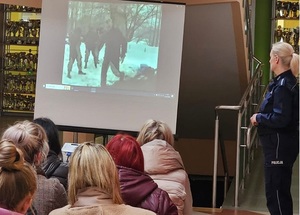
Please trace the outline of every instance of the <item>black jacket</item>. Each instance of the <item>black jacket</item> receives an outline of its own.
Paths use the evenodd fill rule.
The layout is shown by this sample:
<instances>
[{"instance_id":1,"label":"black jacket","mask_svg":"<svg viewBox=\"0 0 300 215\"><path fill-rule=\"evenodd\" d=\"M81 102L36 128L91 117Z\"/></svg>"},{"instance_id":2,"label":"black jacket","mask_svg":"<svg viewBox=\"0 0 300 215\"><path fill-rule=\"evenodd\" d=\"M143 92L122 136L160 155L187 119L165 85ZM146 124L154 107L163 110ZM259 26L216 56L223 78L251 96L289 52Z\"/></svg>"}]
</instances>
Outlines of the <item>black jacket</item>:
<instances>
[{"instance_id":1,"label":"black jacket","mask_svg":"<svg viewBox=\"0 0 300 215\"><path fill-rule=\"evenodd\" d=\"M58 179L63 186L67 189L68 183L67 184L68 178L68 163L62 162L54 151L50 150L46 160L45 161L42 166L43 171L44 171L47 178L51 178L53 177Z\"/></svg>"}]
</instances>

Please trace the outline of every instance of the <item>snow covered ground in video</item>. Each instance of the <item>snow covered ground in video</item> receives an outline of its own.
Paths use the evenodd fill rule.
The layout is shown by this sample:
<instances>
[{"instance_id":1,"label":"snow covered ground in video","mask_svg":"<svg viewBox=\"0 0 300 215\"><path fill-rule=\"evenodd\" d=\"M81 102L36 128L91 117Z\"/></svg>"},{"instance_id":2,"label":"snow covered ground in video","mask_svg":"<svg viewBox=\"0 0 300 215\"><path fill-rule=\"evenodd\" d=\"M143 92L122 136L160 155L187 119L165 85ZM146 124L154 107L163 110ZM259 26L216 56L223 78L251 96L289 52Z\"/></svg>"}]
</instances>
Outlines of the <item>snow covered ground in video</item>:
<instances>
[{"instance_id":1,"label":"snow covered ground in video","mask_svg":"<svg viewBox=\"0 0 300 215\"><path fill-rule=\"evenodd\" d=\"M132 79L137 79L138 74L141 70L142 67L152 67L156 72L158 61L158 47L149 47L146 43L142 42L137 43L135 42L129 42L128 44L126 56L123 62L124 63L120 63L120 71L125 73L125 77L124 82L131 83ZM88 61L87 67L88 68L84 69L85 48L85 44L81 42L82 66L82 71L87 75L79 75L78 72L77 63L75 60L71 73L71 78L67 78L67 69L69 58L69 46L67 43L65 46L65 51L63 68L62 79L62 84L75 86L92 87L100 87L101 79L101 68L103 60L105 49L105 45L99 53L99 64L95 68L93 56L91 52ZM113 85L119 83L119 78L115 76L109 67L107 74L107 85Z\"/></svg>"}]
</instances>

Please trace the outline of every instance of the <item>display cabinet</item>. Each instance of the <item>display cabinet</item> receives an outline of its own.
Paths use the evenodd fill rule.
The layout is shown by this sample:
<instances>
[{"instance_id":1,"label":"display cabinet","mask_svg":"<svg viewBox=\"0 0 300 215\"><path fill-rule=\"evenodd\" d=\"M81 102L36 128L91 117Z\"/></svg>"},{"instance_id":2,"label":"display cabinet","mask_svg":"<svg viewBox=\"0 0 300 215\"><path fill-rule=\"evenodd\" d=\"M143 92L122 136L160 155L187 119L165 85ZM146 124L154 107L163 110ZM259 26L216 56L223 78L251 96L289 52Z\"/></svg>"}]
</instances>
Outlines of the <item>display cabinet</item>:
<instances>
[{"instance_id":1,"label":"display cabinet","mask_svg":"<svg viewBox=\"0 0 300 215\"><path fill-rule=\"evenodd\" d=\"M32 114L34 110L36 76L37 70L40 24L40 18L41 10L39 9L24 6L8 5L4 5L3 9L4 13L3 23L3 38L2 45L3 43L2 58L2 86L2 114Z\"/></svg>"},{"instance_id":2,"label":"display cabinet","mask_svg":"<svg viewBox=\"0 0 300 215\"><path fill-rule=\"evenodd\" d=\"M273 41L275 42L282 41L290 43L293 46L296 53L299 53L299 1L297 0L275 0L274 3L274 34Z\"/></svg>"}]
</instances>

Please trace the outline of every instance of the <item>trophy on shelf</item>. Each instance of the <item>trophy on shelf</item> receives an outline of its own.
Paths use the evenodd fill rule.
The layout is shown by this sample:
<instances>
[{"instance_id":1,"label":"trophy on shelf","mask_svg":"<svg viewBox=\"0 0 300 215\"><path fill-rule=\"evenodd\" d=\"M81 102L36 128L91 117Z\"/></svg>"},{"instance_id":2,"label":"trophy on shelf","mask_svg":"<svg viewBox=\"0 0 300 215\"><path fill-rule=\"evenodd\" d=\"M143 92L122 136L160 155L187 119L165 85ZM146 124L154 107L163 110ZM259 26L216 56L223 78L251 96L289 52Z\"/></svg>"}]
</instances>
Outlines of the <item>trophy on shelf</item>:
<instances>
[{"instance_id":1,"label":"trophy on shelf","mask_svg":"<svg viewBox=\"0 0 300 215\"><path fill-rule=\"evenodd\" d=\"M275 34L276 42L278 42L282 40L283 34L282 28L281 25L278 25L277 29L275 30Z\"/></svg>"},{"instance_id":2,"label":"trophy on shelf","mask_svg":"<svg viewBox=\"0 0 300 215\"><path fill-rule=\"evenodd\" d=\"M29 44L31 43L30 38L30 28L32 24L31 25L30 21L24 21L22 26L23 28L23 43L25 44Z\"/></svg>"},{"instance_id":3,"label":"trophy on shelf","mask_svg":"<svg viewBox=\"0 0 300 215\"><path fill-rule=\"evenodd\" d=\"M286 18L290 18L290 15L292 3L290 2L285 2L283 3L284 11L284 16L282 17Z\"/></svg>"},{"instance_id":4,"label":"trophy on shelf","mask_svg":"<svg viewBox=\"0 0 300 215\"><path fill-rule=\"evenodd\" d=\"M15 43L16 38L15 40L15 38L17 31L16 23L12 21L8 20L6 20L6 25L5 23L7 31L6 32L6 37L7 37L6 39L7 43L11 44Z\"/></svg>"},{"instance_id":5,"label":"trophy on shelf","mask_svg":"<svg viewBox=\"0 0 300 215\"><path fill-rule=\"evenodd\" d=\"M4 69L9 70L11 67L11 53L6 53L5 56L5 60Z\"/></svg>"},{"instance_id":6,"label":"trophy on shelf","mask_svg":"<svg viewBox=\"0 0 300 215\"><path fill-rule=\"evenodd\" d=\"M294 32L290 31L290 29L287 29L286 34L286 41L284 42L286 42L290 44L291 44L291 38L293 33Z\"/></svg>"},{"instance_id":7,"label":"trophy on shelf","mask_svg":"<svg viewBox=\"0 0 300 215\"><path fill-rule=\"evenodd\" d=\"M40 24L39 20L30 20L31 23L30 32L33 38L32 37L31 44L37 44L39 40L39 30Z\"/></svg>"},{"instance_id":8,"label":"trophy on shelf","mask_svg":"<svg viewBox=\"0 0 300 215\"><path fill-rule=\"evenodd\" d=\"M26 71L29 73L31 73L35 71L35 58L34 54L31 53L32 50L30 48L29 51L26 55L25 57Z\"/></svg>"},{"instance_id":9,"label":"trophy on shelf","mask_svg":"<svg viewBox=\"0 0 300 215\"><path fill-rule=\"evenodd\" d=\"M25 62L24 61L26 57L26 52L19 52L18 55L19 59L18 63L19 62L18 68L20 71L24 71L25 69Z\"/></svg>"},{"instance_id":10,"label":"trophy on shelf","mask_svg":"<svg viewBox=\"0 0 300 215\"><path fill-rule=\"evenodd\" d=\"M283 33L283 41L289 43L290 45L291 41L290 42L292 34L292 33L289 28L284 28Z\"/></svg>"},{"instance_id":11,"label":"trophy on shelf","mask_svg":"<svg viewBox=\"0 0 300 215\"><path fill-rule=\"evenodd\" d=\"M33 35L33 40L32 38L31 44L36 44L37 42L37 36L38 32L36 28L32 28L30 29L31 33L32 37Z\"/></svg>"},{"instance_id":12,"label":"trophy on shelf","mask_svg":"<svg viewBox=\"0 0 300 215\"><path fill-rule=\"evenodd\" d=\"M299 19L299 2L293 2L291 6L292 14L291 18L297 19L298 17Z\"/></svg>"},{"instance_id":13,"label":"trophy on shelf","mask_svg":"<svg viewBox=\"0 0 300 215\"><path fill-rule=\"evenodd\" d=\"M23 19L20 19L17 23L16 21L16 26L18 35L17 36L17 40L16 44L20 45L23 44L23 36L22 38L23 34L23 23L24 23Z\"/></svg>"},{"instance_id":14,"label":"trophy on shelf","mask_svg":"<svg viewBox=\"0 0 300 215\"><path fill-rule=\"evenodd\" d=\"M4 83L4 87L5 85L4 91L9 92L7 91L11 91L12 86L14 86L14 82L12 76L12 75L13 74L9 73L5 76Z\"/></svg>"},{"instance_id":15,"label":"trophy on shelf","mask_svg":"<svg viewBox=\"0 0 300 215\"><path fill-rule=\"evenodd\" d=\"M27 7L25 6L18 6L17 11L22 12L27 12Z\"/></svg>"},{"instance_id":16,"label":"trophy on shelf","mask_svg":"<svg viewBox=\"0 0 300 215\"><path fill-rule=\"evenodd\" d=\"M17 55L14 53L9 53L11 54L10 57L10 64L9 69L12 70L16 70L17 66Z\"/></svg>"},{"instance_id":17,"label":"trophy on shelf","mask_svg":"<svg viewBox=\"0 0 300 215\"><path fill-rule=\"evenodd\" d=\"M276 18L280 18L282 13L283 6L281 1L277 1L276 4Z\"/></svg>"},{"instance_id":18,"label":"trophy on shelf","mask_svg":"<svg viewBox=\"0 0 300 215\"><path fill-rule=\"evenodd\" d=\"M17 11L17 5L8 5L8 7L6 7L6 11Z\"/></svg>"}]
</instances>

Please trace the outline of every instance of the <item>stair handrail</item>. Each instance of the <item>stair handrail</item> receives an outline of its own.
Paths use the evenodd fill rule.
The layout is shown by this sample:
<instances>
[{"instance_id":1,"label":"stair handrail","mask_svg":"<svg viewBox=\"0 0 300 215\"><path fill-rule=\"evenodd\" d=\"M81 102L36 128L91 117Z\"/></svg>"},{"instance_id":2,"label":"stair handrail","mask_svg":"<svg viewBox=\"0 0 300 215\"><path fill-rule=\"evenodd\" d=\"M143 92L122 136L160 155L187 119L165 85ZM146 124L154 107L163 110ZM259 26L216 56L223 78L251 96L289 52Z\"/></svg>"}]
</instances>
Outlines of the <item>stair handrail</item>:
<instances>
[{"instance_id":1,"label":"stair handrail","mask_svg":"<svg viewBox=\"0 0 300 215\"><path fill-rule=\"evenodd\" d=\"M251 58L257 65L254 74L247 87L238 105L220 105L215 107L215 130L214 153L214 160L213 183L212 207L216 208L216 188L217 174L218 152L218 144L223 142L218 140L220 131L219 124L219 118L218 111L221 110L238 111L237 131L237 135L236 140L237 140L236 153L236 160L235 183L235 193L234 206L238 208L238 202L240 183L239 177L240 175L240 147L246 147L246 143L241 143L241 129L245 130L249 128L242 125L242 116L245 122L249 122L249 118L248 114L253 114L257 107L259 102L261 99L263 90L262 87L266 87L262 83L263 72L262 69L263 64L255 56L251 56ZM246 163L243 170L243 177L245 176L246 168ZM245 136L244 139L248 138L247 137L247 132Z\"/></svg>"}]
</instances>

